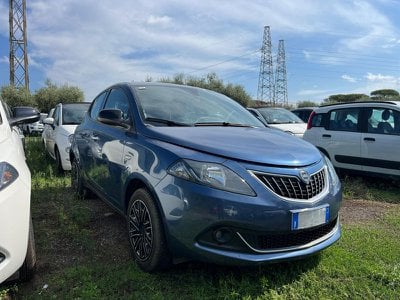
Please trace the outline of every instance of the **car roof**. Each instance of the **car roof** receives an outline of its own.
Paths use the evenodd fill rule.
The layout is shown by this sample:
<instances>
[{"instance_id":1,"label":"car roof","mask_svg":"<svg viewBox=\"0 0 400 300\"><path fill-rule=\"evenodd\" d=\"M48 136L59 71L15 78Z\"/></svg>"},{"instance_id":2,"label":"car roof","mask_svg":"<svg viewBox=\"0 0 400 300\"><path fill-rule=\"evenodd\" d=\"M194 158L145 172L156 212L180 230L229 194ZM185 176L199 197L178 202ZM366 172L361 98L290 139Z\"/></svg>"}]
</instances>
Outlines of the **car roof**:
<instances>
[{"instance_id":1,"label":"car roof","mask_svg":"<svg viewBox=\"0 0 400 300\"><path fill-rule=\"evenodd\" d=\"M317 112L322 112L331 110L333 108L344 108L348 107L352 108L353 107L381 107L383 106L388 107L392 106L393 107L400 107L400 101L360 101L356 102L336 103L325 105L320 106L314 109Z\"/></svg>"},{"instance_id":2,"label":"car roof","mask_svg":"<svg viewBox=\"0 0 400 300\"><path fill-rule=\"evenodd\" d=\"M303 107L299 108L296 108L290 111L294 111L307 110L313 110L317 107Z\"/></svg>"}]
</instances>

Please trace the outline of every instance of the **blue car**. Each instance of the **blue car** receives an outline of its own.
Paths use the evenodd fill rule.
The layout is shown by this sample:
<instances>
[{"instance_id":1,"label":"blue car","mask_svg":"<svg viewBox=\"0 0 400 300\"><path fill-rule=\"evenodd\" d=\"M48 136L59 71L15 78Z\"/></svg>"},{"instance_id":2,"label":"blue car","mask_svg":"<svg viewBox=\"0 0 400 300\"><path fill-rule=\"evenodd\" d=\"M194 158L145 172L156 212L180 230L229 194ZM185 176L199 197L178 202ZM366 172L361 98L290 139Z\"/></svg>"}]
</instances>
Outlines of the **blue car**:
<instances>
[{"instance_id":1,"label":"blue car","mask_svg":"<svg viewBox=\"0 0 400 300\"><path fill-rule=\"evenodd\" d=\"M243 107L228 97L212 91L188 86L149 82L151 83L121 83L107 88L94 99L83 121L77 128L73 137L70 155L72 188L82 196L88 195L88 191L93 192L126 217L129 238L137 265L144 271L151 272L166 268L175 262L189 259L231 265L253 265L301 258L314 254L336 242L340 237L339 211L342 198L341 185L330 161L309 143L280 131L268 128Z\"/></svg>"}]
</instances>

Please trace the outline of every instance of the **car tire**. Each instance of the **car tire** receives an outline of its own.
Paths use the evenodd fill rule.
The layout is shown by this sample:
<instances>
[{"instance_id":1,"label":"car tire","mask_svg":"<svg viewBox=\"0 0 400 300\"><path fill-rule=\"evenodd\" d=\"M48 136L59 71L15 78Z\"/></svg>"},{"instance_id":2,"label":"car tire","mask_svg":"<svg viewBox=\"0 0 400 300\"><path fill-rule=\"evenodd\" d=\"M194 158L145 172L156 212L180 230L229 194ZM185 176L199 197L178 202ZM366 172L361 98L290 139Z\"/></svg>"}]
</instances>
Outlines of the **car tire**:
<instances>
[{"instance_id":1,"label":"car tire","mask_svg":"<svg viewBox=\"0 0 400 300\"><path fill-rule=\"evenodd\" d=\"M128 206L127 217L127 223L130 242L135 260L140 269L146 272L151 272L160 271L169 267L172 261L172 257L168 248L161 216L154 199L146 189L139 189L133 193Z\"/></svg>"},{"instance_id":2,"label":"car tire","mask_svg":"<svg viewBox=\"0 0 400 300\"><path fill-rule=\"evenodd\" d=\"M58 173L63 174L64 172L64 168L63 170L61 159L60 154L57 147L56 149L55 147L55 151L56 165Z\"/></svg>"},{"instance_id":3,"label":"car tire","mask_svg":"<svg viewBox=\"0 0 400 300\"><path fill-rule=\"evenodd\" d=\"M29 236L28 240L28 244L26 256L23 265L20 267L19 272L19 280L23 282L25 282L31 279L34 275L36 267L36 257L35 244L33 226L32 221L30 218Z\"/></svg>"}]
</instances>

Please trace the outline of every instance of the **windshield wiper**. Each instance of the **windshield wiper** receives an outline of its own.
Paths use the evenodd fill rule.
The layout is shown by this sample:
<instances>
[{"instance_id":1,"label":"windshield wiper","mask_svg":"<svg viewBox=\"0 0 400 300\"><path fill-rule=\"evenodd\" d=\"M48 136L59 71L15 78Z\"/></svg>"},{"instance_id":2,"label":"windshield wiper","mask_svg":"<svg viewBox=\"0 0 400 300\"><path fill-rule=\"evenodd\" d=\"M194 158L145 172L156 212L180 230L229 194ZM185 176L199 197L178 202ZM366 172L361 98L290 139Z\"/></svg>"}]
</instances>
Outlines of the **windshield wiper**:
<instances>
[{"instance_id":1,"label":"windshield wiper","mask_svg":"<svg viewBox=\"0 0 400 300\"><path fill-rule=\"evenodd\" d=\"M236 123L224 122L197 122L199 123L194 123L194 126L218 126L235 127L252 127L251 125L245 124Z\"/></svg>"},{"instance_id":2,"label":"windshield wiper","mask_svg":"<svg viewBox=\"0 0 400 300\"><path fill-rule=\"evenodd\" d=\"M165 124L169 126L192 126L190 125L185 123L181 123L165 119L149 117L145 119L145 121L152 122L160 123Z\"/></svg>"}]
</instances>

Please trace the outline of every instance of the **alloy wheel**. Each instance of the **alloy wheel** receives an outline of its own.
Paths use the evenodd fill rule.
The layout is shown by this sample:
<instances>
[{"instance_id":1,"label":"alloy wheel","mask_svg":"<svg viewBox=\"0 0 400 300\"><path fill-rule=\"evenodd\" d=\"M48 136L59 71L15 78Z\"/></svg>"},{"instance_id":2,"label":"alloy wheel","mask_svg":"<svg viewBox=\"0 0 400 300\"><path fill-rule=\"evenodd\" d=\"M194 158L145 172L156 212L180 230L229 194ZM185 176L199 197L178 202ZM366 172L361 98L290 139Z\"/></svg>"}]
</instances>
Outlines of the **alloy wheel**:
<instances>
[{"instance_id":1,"label":"alloy wheel","mask_svg":"<svg viewBox=\"0 0 400 300\"><path fill-rule=\"evenodd\" d=\"M134 252L137 259L143 261L149 259L152 253L153 247L153 229L151 217L148 209L145 203L142 200L138 199L133 203L129 212L129 235Z\"/></svg>"}]
</instances>

